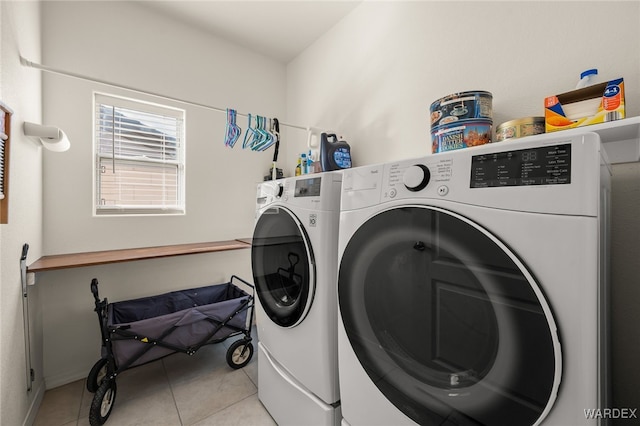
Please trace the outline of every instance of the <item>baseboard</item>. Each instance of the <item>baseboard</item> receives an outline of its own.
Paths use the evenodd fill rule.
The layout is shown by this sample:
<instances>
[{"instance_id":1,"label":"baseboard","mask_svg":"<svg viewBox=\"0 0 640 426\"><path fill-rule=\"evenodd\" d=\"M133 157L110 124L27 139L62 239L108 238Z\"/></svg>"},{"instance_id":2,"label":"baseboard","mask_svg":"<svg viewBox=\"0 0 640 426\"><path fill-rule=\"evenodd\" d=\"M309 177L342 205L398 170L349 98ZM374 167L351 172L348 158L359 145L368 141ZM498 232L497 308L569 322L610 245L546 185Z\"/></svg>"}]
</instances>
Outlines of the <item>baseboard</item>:
<instances>
[{"instance_id":1,"label":"baseboard","mask_svg":"<svg viewBox=\"0 0 640 426\"><path fill-rule=\"evenodd\" d=\"M37 414L43 400L45 392L45 384L43 379L37 383L37 386L31 388L34 395L32 401L23 423L23 426L30 426L34 424Z\"/></svg>"},{"instance_id":2,"label":"baseboard","mask_svg":"<svg viewBox=\"0 0 640 426\"><path fill-rule=\"evenodd\" d=\"M81 370L83 371L68 372L64 374L49 376L44 378L46 389L51 389L71 383L80 380L86 379L88 370Z\"/></svg>"}]
</instances>

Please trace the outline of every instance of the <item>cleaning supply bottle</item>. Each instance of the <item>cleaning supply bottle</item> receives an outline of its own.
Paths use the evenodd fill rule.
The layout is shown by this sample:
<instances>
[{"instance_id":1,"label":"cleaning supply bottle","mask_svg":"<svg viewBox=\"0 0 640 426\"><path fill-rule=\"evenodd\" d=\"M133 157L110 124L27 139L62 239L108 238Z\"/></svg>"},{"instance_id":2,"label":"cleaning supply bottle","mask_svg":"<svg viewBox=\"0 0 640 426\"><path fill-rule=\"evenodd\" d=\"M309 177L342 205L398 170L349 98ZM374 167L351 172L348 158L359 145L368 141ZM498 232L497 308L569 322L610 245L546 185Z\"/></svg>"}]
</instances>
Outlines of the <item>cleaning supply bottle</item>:
<instances>
[{"instance_id":1,"label":"cleaning supply bottle","mask_svg":"<svg viewBox=\"0 0 640 426\"><path fill-rule=\"evenodd\" d=\"M314 173L313 165L312 152L313 151L309 150L307 156L307 173Z\"/></svg>"},{"instance_id":2,"label":"cleaning supply bottle","mask_svg":"<svg viewBox=\"0 0 640 426\"><path fill-rule=\"evenodd\" d=\"M295 176L300 176L301 174L301 160L299 157L297 160L297 164L295 168Z\"/></svg>"},{"instance_id":3,"label":"cleaning supply bottle","mask_svg":"<svg viewBox=\"0 0 640 426\"><path fill-rule=\"evenodd\" d=\"M320 152L320 159L322 167L322 171L328 171L345 169L350 168L352 164L349 144L343 140L339 140L335 134L321 133Z\"/></svg>"},{"instance_id":4,"label":"cleaning supply bottle","mask_svg":"<svg viewBox=\"0 0 640 426\"><path fill-rule=\"evenodd\" d=\"M581 73L579 81L576 86L576 90L584 87L590 86L597 83L597 79L598 71L597 69L590 69Z\"/></svg>"}]
</instances>

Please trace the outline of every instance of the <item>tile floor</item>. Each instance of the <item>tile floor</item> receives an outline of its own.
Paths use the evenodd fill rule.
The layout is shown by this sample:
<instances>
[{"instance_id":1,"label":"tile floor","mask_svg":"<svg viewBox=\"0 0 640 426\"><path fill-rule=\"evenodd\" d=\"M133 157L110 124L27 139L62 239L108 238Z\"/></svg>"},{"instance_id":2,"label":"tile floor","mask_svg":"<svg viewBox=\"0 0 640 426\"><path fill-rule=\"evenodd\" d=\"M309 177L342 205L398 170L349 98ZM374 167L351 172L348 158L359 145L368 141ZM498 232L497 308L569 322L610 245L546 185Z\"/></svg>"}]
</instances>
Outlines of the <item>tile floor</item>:
<instances>
[{"instance_id":1,"label":"tile floor","mask_svg":"<svg viewBox=\"0 0 640 426\"><path fill-rule=\"evenodd\" d=\"M254 355L249 364L240 370L231 370L226 361L226 349L237 338L232 338L219 344L204 346L193 356L177 353L151 363L125 371L117 379L117 396L110 416L105 425L112 426L146 425L159 426L181 426L246 425L264 426L276 424L258 399L257 390L258 379L257 368L257 340L254 326ZM81 380L46 391L33 426L89 426L89 408L94 395L86 390L85 380Z\"/></svg>"}]
</instances>

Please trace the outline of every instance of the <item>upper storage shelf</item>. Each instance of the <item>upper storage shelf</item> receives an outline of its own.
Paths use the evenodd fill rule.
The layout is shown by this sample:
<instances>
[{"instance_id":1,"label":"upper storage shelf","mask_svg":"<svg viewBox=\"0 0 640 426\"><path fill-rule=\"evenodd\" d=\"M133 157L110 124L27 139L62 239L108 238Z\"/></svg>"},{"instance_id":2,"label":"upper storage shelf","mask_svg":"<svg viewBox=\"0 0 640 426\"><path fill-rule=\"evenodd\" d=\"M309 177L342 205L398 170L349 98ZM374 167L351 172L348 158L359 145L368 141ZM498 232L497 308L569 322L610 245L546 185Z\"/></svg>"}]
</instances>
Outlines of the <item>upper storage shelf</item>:
<instances>
[{"instance_id":1,"label":"upper storage shelf","mask_svg":"<svg viewBox=\"0 0 640 426\"><path fill-rule=\"evenodd\" d=\"M581 127L569 130L564 130L556 133L566 135L573 135L577 133L592 132L598 133L604 146L611 164L635 162L640 161L640 117L633 117L611 122Z\"/></svg>"}]
</instances>

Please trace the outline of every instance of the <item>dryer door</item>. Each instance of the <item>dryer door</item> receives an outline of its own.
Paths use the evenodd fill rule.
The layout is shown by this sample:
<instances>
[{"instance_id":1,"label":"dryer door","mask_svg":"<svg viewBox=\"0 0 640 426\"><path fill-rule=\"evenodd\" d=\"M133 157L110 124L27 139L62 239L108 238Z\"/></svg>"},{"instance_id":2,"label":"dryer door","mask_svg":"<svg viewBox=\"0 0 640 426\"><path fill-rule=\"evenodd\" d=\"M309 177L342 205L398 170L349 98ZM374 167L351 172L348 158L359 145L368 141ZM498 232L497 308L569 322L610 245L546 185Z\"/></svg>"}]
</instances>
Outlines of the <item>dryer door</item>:
<instances>
[{"instance_id":1,"label":"dryer door","mask_svg":"<svg viewBox=\"0 0 640 426\"><path fill-rule=\"evenodd\" d=\"M464 217L442 209L420 206L408 206L384 211L371 218L356 231L345 248L339 271L339 304L344 327L352 348L364 370L383 395L408 417L422 425L532 425L542 420L553 404L560 380L561 360L559 343L551 310L534 278L510 250L486 230Z\"/></svg>"},{"instance_id":2,"label":"dryer door","mask_svg":"<svg viewBox=\"0 0 640 426\"><path fill-rule=\"evenodd\" d=\"M302 224L290 210L282 207L272 207L261 214L255 226L252 244L252 267L255 286L262 307L273 322L283 327L292 327L301 322L307 314L313 300L315 284L315 263L309 238Z\"/></svg>"}]
</instances>

